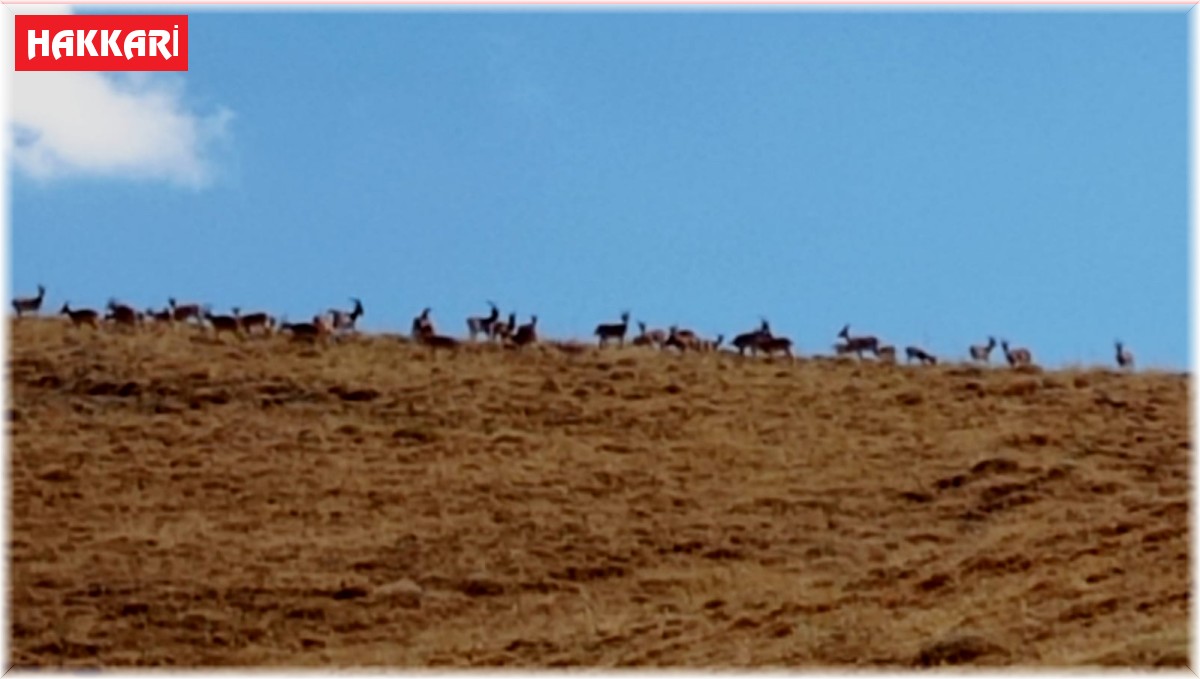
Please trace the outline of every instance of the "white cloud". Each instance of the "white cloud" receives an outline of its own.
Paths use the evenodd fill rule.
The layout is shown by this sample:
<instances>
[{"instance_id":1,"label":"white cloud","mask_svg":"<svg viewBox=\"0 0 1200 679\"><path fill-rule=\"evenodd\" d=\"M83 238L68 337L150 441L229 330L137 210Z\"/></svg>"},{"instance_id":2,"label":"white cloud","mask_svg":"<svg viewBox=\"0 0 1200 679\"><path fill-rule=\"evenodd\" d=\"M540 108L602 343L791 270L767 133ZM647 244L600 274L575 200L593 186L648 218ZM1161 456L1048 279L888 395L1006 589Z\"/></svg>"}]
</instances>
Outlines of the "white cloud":
<instances>
[{"instance_id":1,"label":"white cloud","mask_svg":"<svg viewBox=\"0 0 1200 679\"><path fill-rule=\"evenodd\" d=\"M84 176L163 181L199 189L212 183L215 173L212 152L227 136L232 113L224 107L204 114L190 109L184 100L183 81L178 75L136 73L126 74L87 72L14 72L11 49L7 57L10 75L10 124L7 145L15 169L39 180ZM7 6L23 13L69 13L69 7L41 5ZM13 23L9 18L4 29L10 39Z\"/></svg>"}]
</instances>

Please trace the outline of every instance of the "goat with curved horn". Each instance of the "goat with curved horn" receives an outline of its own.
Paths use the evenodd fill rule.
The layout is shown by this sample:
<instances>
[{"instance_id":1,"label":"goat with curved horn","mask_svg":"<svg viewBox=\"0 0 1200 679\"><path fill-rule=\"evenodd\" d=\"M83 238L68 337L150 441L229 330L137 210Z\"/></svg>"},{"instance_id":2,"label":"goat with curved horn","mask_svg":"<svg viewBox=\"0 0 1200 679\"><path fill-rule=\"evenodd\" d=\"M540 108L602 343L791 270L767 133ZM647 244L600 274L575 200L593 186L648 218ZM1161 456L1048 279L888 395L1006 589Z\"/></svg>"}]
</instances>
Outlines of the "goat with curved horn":
<instances>
[{"instance_id":1,"label":"goat with curved horn","mask_svg":"<svg viewBox=\"0 0 1200 679\"><path fill-rule=\"evenodd\" d=\"M1010 349L1008 340L1002 340L1001 345L1009 365L1015 367L1025 365L1032 365L1032 360L1031 353L1028 349L1022 348Z\"/></svg>"},{"instance_id":2,"label":"goat with curved horn","mask_svg":"<svg viewBox=\"0 0 1200 679\"><path fill-rule=\"evenodd\" d=\"M467 321L468 329L471 341L475 341L478 335L481 334L490 339L494 337L494 327L499 319L500 313L498 307L493 301L486 300L491 309L489 316L476 316L468 317Z\"/></svg>"},{"instance_id":3,"label":"goat with curved horn","mask_svg":"<svg viewBox=\"0 0 1200 679\"><path fill-rule=\"evenodd\" d=\"M1116 360L1118 367L1132 369L1134 366L1134 354L1119 340L1115 340Z\"/></svg>"},{"instance_id":4,"label":"goat with curved horn","mask_svg":"<svg viewBox=\"0 0 1200 679\"><path fill-rule=\"evenodd\" d=\"M990 362L990 354L997 344L993 336L989 336L987 345L974 345L970 346L969 351L971 360L986 363Z\"/></svg>"},{"instance_id":5,"label":"goat with curved horn","mask_svg":"<svg viewBox=\"0 0 1200 679\"><path fill-rule=\"evenodd\" d=\"M361 300L355 297L348 298L354 303L353 309L349 311L337 309L330 309L326 312L330 315L330 326L333 330L340 331L348 331L352 332L356 331L356 320L364 314L364 309Z\"/></svg>"}]
</instances>

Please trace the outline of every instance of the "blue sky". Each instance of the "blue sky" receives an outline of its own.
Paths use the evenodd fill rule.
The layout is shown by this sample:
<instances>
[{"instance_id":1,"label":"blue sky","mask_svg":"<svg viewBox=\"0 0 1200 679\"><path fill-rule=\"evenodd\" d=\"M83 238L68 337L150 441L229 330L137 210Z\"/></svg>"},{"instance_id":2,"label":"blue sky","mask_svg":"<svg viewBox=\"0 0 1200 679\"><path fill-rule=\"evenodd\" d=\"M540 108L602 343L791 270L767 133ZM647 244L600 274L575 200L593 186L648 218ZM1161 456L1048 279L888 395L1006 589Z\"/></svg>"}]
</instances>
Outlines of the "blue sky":
<instances>
[{"instance_id":1,"label":"blue sky","mask_svg":"<svg viewBox=\"0 0 1200 679\"><path fill-rule=\"evenodd\" d=\"M442 332L465 334L465 316L486 311L486 298L526 319L535 312L544 335L581 337L626 309L657 328L676 322L709 336L747 331L764 315L804 353L827 353L843 323L901 346L915 343L952 358L991 333L1030 348L1039 362L1111 362L1113 339L1125 339L1143 365L1188 366L1187 8L1141 12L1025 11L470 11L236 12L172 8L190 15L190 69L185 75L113 80L101 85L150 112L135 128L188 142L108 164L60 143L11 174L11 286L20 295L45 282L51 304L102 305L111 295L156 308L171 296L304 318L358 295L365 304L364 330L403 329L427 305ZM37 139L39 109L29 109L21 133ZM102 130L89 139L121 139Z\"/></svg>"}]
</instances>

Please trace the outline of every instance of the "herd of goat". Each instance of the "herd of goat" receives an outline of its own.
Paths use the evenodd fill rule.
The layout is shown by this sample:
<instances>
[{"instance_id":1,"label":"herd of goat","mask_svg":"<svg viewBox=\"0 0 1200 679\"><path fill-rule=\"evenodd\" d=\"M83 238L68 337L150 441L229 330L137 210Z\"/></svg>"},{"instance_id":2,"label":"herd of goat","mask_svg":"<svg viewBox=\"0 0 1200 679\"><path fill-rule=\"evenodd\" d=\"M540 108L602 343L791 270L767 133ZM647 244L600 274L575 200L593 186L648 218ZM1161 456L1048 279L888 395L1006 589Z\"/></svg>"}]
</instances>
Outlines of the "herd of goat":
<instances>
[{"instance_id":1,"label":"herd of goat","mask_svg":"<svg viewBox=\"0 0 1200 679\"><path fill-rule=\"evenodd\" d=\"M322 340L339 333L356 332L356 321L365 313L361 300L352 297L353 309L330 309L314 316L311 322L294 323L280 322L266 312L243 314L235 306L232 315L213 315L210 307L193 303L181 304L169 297L167 308L141 311L111 299L104 315L94 309L73 309L65 302L60 311L76 326L99 328L102 321L134 329L146 323L163 324L190 323L210 330L217 336L226 332L241 337L258 332L263 334L288 333L295 339ZM489 301L490 315L469 317L466 321L470 340L474 343L481 335L489 341L519 347L538 342L537 315L532 315L529 323L518 325L515 312L502 320L498 306ZM639 331L630 344L683 351L711 352L719 350L724 340L723 334L711 339L703 339L693 331L672 326L667 330L649 329L639 320ZM729 344L740 354L782 354L794 359L791 339L773 334L765 318L758 328L735 336ZM847 323L840 331L834 349L838 355L855 354L860 360L867 352L883 362L896 363L896 346L882 344L876 336L853 336ZM412 339L434 348L455 348L462 342L458 339L437 333L430 317L431 309L426 307L412 322ZM601 348L612 341L623 347L629 329L630 313L624 312L619 323L600 323L593 332ZM40 313L46 290L39 284L37 296L15 298L12 305L17 316ZM1026 348L1011 348L1006 340L999 343L1010 366L1032 365L1032 353ZM969 346L969 357L973 361L988 363L997 342L989 336L987 344ZM920 347L905 347L906 363L937 364L937 358ZM1119 367L1133 368L1133 354L1117 340L1115 360Z\"/></svg>"}]
</instances>

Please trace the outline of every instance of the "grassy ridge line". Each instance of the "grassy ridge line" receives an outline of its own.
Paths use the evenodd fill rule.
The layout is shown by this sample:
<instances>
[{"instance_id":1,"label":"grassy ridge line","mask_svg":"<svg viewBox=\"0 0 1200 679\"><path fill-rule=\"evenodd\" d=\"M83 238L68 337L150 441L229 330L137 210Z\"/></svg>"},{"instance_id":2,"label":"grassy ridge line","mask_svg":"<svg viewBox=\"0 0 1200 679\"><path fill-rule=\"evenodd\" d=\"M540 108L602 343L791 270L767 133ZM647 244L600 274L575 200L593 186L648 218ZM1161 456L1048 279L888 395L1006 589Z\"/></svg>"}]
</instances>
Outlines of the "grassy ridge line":
<instances>
[{"instance_id":1,"label":"grassy ridge line","mask_svg":"<svg viewBox=\"0 0 1200 679\"><path fill-rule=\"evenodd\" d=\"M915 369L979 367L985 369L1008 369L1018 373L1037 374L1044 372L1076 373L1094 371L1106 371L1155 375L1190 375L1190 371L1181 371L1153 366L1139 367L1131 371L1104 364L1087 364L1072 362L1050 365L1036 364L1011 368L1001 358L984 365L970 360L964 351L964 356L953 358L939 357L937 366L922 366L899 359L896 366ZM481 339L476 342L463 338L455 351L487 351L500 348L523 351L544 351L547 347L567 354L592 353L599 351L627 350L631 351L673 353L673 351L631 346L627 338L625 347L611 346L599 348L594 338L569 337L565 338L540 338L537 345L540 349L530 346L522 348L504 346ZM414 344L413 338L406 333L380 330L334 335L331 339L333 345L351 342L389 341L404 344ZM192 334L197 339L211 337L211 329L186 325L173 327L149 325L136 332L158 335ZM801 347L792 346L798 362L807 360L849 362L858 362L854 356L839 356L817 352L805 353ZM739 356L736 350L724 346L714 352L720 356L772 361L785 359L778 357ZM34 317L21 320L10 319L10 329L17 322L47 322L69 324L68 320L49 317ZM102 332L129 333L127 329L106 326ZM249 336L245 341L262 341L268 338L261 336ZM68 332L93 332L87 328L76 328ZM865 359L863 363L881 363L875 359ZM288 336L276 333L275 339ZM702 352L686 352L695 356ZM235 342L226 335L226 342Z\"/></svg>"}]
</instances>

